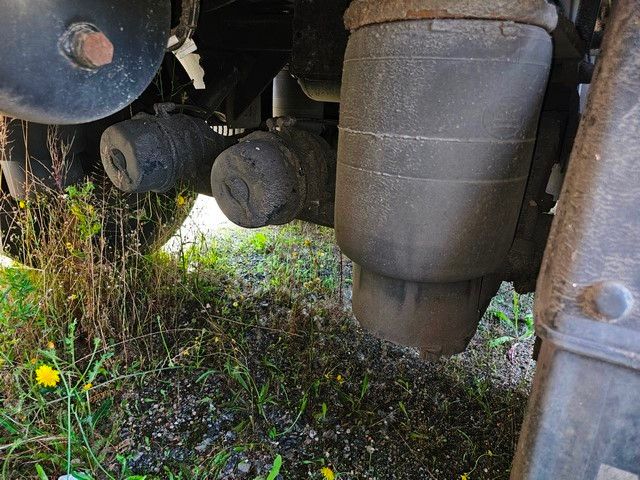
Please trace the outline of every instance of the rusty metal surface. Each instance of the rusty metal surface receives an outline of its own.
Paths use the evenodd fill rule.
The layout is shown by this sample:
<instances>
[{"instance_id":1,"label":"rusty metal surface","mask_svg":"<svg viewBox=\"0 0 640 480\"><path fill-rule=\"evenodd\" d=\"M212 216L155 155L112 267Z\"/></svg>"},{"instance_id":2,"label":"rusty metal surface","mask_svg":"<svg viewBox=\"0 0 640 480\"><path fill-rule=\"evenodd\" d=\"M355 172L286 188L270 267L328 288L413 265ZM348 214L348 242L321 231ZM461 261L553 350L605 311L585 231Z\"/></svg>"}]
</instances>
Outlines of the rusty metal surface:
<instances>
[{"instance_id":1,"label":"rusty metal surface","mask_svg":"<svg viewBox=\"0 0 640 480\"><path fill-rule=\"evenodd\" d=\"M607 27L602 55L597 67L587 106L576 140L538 283L536 306L537 333L543 340L535 382L512 473L511 479L579 479L640 478L640 405L637 400L640 389L640 248L638 243L640 228L640 167L640 0L618 0L611 22ZM602 473L612 470L622 472L616 477Z\"/></svg>"},{"instance_id":2,"label":"rusty metal surface","mask_svg":"<svg viewBox=\"0 0 640 480\"><path fill-rule=\"evenodd\" d=\"M81 22L71 25L61 40L61 47L72 61L82 68L95 69L109 64L113 61L114 53L114 46L106 35L91 25L86 23Z\"/></svg>"},{"instance_id":3,"label":"rusty metal surface","mask_svg":"<svg viewBox=\"0 0 640 480\"><path fill-rule=\"evenodd\" d=\"M608 36L580 128L570 162L561 199L538 284L538 316L541 334L550 331L583 338L590 332L594 343L601 344L603 329L613 328L621 333L614 339L619 349L628 351L627 361L640 369L640 337L632 338L625 331L640 332L640 302L636 302L633 312L612 327L584 313L583 304L585 289L604 280L620 282L636 292L640 291L640 250L638 246L640 190L640 170L637 165L640 154L640 59L637 48L640 43L640 1L619 1L616 23L610 30L620 34ZM568 317L581 320L567 322Z\"/></svg>"},{"instance_id":4,"label":"rusty metal surface","mask_svg":"<svg viewBox=\"0 0 640 480\"><path fill-rule=\"evenodd\" d=\"M403 20L434 19L486 19L511 21L539 26L553 32L558 20L556 8L544 0L393 0L354 0L345 14L345 25L350 31L361 27L372 24Z\"/></svg>"},{"instance_id":5,"label":"rusty metal surface","mask_svg":"<svg viewBox=\"0 0 640 480\"><path fill-rule=\"evenodd\" d=\"M177 50L188 40L192 37L197 27L200 11L200 0L182 0L180 20L178 25L171 30L170 34L176 37L177 41L168 47L168 50L173 51Z\"/></svg>"}]
</instances>

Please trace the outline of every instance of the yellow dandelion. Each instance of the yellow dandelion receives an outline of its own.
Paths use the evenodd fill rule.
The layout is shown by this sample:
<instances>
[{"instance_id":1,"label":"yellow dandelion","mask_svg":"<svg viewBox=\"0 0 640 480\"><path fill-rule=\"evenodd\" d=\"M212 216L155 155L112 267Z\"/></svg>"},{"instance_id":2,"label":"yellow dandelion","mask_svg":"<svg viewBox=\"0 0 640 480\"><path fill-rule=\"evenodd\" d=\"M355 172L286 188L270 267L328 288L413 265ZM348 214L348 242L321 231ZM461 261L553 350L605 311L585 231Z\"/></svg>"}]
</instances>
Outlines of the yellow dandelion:
<instances>
[{"instance_id":1,"label":"yellow dandelion","mask_svg":"<svg viewBox=\"0 0 640 480\"><path fill-rule=\"evenodd\" d=\"M54 342L50 341L47 344L47 349L50 349L51 350L55 349L55 345Z\"/></svg>"},{"instance_id":2,"label":"yellow dandelion","mask_svg":"<svg viewBox=\"0 0 640 480\"><path fill-rule=\"evenodd\" d=\"M184 206L186 204L186 200L184 196L182 195L178 195L178 196L176 199L176 204L180 207Z\"/></svg>"},{"instance_id":3,"label":"yellow dandelion","mask_svg":"<svg viewBox=\"0 0 640 480\"><path fill-rule=\"evenodd\" d=\"M86 392L86 391L90 390L93 386L94 385L90 382L86 384L82 387L82 390Z\"/></svg>"},{"instance_id":4,"label":"yellow dandelion","mask_svg":"<svg viewBox=\"0 0 640 480\"><path fill-rule=\"evenodd\" d=\"M20 200L19 202L19 206L21 209L25 209L26 207L26 202L24 200Z\"/></svg>"},{"instance_id":5,"label":"yellow dandelion","mask_svg":"<svg viewBox=\"0 0 640 480\"><path fill-rule=\"evenodd\" d=\"M305 239L304 241L304 245L308 247L311 246L312 243L310 239Z\"/></svg>"},{"instance_id":6,"label":"yellow dandelion","mask_svg":"<svg viewBox=\"0 0 640 480\"><path fill-rule=\"evenodd\" d=\"M60 377L59 372L48 365L42 365L36 369L36 379L37 383L45 387L55 387L60 381Z\"/></svg>"},{"instance_id":7,"label":"yellow dandelion","mask_svg":"<svg viewBox=\"0 0 640 480\"><path fill-rule=\"evenodd\" d=\"M461 475L461 479L459 480L469 480L469 478L467 474L465 473Z\"/></svg>"},{"instance_id":8,"label":"yellow dandelion","mask_svg":"<svg viewBox=\"0 0 640 480\"><path fill-rule=\"evenodd\" d=\"M345 381L342 375L338 374L336 377L336 381L341 384Z\"/></svg>"},{"instance_id":9,"label":"yellow dandelion","mask_svg":"<svg viewBox=\"0 0 640 480\"><path fill-rule=\"evenodd\" d=\"M322 475L325 480L335 480L335 475L332 469L328 467L323 467L321 470Z\"/></svg>"}]
</instances>

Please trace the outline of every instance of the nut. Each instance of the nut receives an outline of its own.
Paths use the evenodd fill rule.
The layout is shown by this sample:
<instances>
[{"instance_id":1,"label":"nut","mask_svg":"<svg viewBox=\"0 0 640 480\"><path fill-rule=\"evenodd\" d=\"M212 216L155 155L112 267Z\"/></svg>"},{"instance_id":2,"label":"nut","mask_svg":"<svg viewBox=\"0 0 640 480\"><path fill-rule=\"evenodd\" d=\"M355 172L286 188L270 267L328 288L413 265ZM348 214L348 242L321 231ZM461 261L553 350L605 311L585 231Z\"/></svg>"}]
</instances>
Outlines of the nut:
<instances>
[{"instance_id":1,"label":"nut","mask_svg":"<svg viewBox=\"0 0 640 480\"><path fill-rule=\"evenodd\" d=\"M114 47L112 43L105 34L94 26L86 23L77 23L70 26L61 39L61 46L64 53L78 66L89 69L96 69L112 63L114 55Z\"/></svg>"},{"instance_id":2,"label":"nut","mask_svg":"<svg viewBox=\"0 0 640 480\"><path fill-rule=\"evenodd\" d=\"M82 33L78 34L78 45L77 50L79 60L86 65L93 68L98 68L102 66L110 64L113 60L114 53L114 49L113 45L103 32L94 32L90 33Z\"/></svg>"}]
</instances>

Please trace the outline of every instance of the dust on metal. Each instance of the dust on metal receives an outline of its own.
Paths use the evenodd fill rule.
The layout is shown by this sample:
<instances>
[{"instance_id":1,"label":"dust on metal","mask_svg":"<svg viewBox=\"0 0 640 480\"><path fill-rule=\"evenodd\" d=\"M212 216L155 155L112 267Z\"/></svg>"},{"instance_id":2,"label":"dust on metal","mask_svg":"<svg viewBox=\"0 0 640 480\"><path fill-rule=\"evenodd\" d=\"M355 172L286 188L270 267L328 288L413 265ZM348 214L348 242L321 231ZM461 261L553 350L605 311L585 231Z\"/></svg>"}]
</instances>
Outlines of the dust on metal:
<instances>
[{"instance_id":1,"label":"dust on metal","mask_svg":"<svg viewBox=\"0 0 640 480\"><path fill-rule=\"evenodd\" d=\"M640 0L617 0L608 24L587 103L575 142L538 282L536 301L536 330L542 341L536 376L511 475L512 480L634 478L640 474L640 451L637 444L640 427L640 405L637 400L640 389L640 307L633 299L640 295L640 252L638 248L640 185L638 162L640 151L640 99L638 95L640 72Z\"/></svg>"},{"instance_id":2,"label":"dust on metal","mask_svg":"<svg viewBox=\"0 0 640 480\"><path fill-rule=\"evenodd\" d=\"M606 281L592 285L585 290L583 302L583 310L590 316L599 319L612 321L622 318L629 312L632 307L634 302L633 295L626 286L618 282L612 281Z\"/></svg>"}]
</instances>

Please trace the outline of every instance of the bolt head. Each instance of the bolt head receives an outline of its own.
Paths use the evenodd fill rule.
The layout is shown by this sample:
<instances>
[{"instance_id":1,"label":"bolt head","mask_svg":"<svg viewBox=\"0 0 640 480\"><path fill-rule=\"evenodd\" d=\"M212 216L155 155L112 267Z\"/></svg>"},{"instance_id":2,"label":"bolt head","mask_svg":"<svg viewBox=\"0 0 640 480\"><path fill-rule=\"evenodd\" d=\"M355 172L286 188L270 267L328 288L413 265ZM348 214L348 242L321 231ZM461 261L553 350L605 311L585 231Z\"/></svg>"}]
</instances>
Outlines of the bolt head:
<instances>
[{"instance_id":1,"label":"bolt head","mask_svg":"<svg viewBox=\"0 0 640 480\"><path fill-rule=\"evenodd\" d=\"M113 62L114 54L114 47L112 43L105 34L94 26L83 22L71 25L64 34L61 40L61 46L63 51L70 60L78 66L87 69L97 69Z\"/></svg>"},{"instance_id":2,"label":"bolt head","mask_svg":"<svg viewBox=\"0 0 640 480\"><path fill-rule=\"evenodd\" d=\"M114 46L102 31L89 33L80 34L78 50L78 56L86 65L94 68L98 68L112 63L114 55Z\"/></svg>"},{"instance_id":3,"label":"bolt head","mask_svg":"<svg viewBox=\"0 0 640 480\"><path fill-rule=\"evenodd\" d=\"M626 286L618 282L610 281L606 281L588 287L585 292L585 306L587 310L591 315L603 320L614 321L623 317L629 313L633 306L634 302L633 296Z\"/></svg>"}]
</instances>

